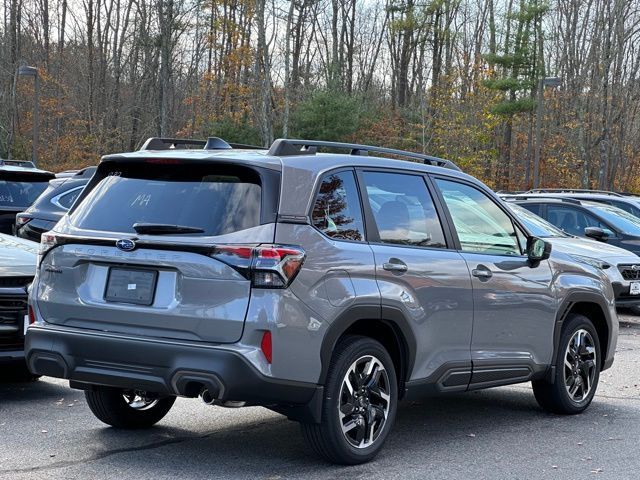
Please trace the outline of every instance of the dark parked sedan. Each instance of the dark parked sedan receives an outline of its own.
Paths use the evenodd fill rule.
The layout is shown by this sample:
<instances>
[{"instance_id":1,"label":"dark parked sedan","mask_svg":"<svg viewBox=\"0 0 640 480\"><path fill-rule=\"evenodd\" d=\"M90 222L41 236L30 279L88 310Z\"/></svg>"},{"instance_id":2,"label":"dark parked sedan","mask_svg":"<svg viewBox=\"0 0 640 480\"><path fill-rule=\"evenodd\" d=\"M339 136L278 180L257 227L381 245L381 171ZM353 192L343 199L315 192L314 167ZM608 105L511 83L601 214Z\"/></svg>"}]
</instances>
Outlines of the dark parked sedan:
<instances>
[{"instance_id":1,"label":"dark parked sedan","mask_svg":"<svg viewBox=\"0 0 640 480\"><path fill-rule=\"evenodd\" d=\"M590 238L626 249L636 254L640 254L640 219L626 211L607 204L560 197L556 198L546 197L539 194L529 195L509 195L503 197L520 205L571 235ZM640 280L640 273L636 279Z\"/></svg>"},{"instance_id":2,"label":"dark parked sedan","mask_svg":"<svg viewBox=\"0 0 640 480\"><path fill-rule=\"evenodd\" d=\"M16 214L23 211L30 206L47 187L49 180L55 178L53 173L35 168L33 162L26 162L0 159L0 233L11 233L15 222Z\"/></svg>"},{"instance_id":3,"label":"dark parked sedan","mask_svg":"<svg viewBox=\"0 0 640 480\"><path fill-rule=\"evenodd\" d=\"M66 176L49 181L48 187L28 209L16 216L15 223L15 234L20 237L39 242L41 234L52 229L61 217L67 212L95 172L96 167L88 167L75 173L71 176Z\"/></svg>"}]
</instances>

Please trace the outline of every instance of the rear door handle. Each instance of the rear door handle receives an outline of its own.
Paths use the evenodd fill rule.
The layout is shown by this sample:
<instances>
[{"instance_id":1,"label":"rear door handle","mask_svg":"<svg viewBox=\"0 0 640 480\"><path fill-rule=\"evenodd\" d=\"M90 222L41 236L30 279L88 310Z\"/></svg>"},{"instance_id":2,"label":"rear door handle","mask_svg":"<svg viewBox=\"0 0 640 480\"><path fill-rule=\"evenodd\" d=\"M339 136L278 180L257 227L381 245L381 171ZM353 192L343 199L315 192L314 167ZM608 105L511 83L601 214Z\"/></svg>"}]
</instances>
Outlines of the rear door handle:
<instances>
[{"instance_id":1,"label":"rear door handle","mask_svg":"<svg viewBox=\"0 0 640 480\"><path fill-rule=\"evenodd\" d=\"M382 268L387 271L396 272L405 272L408 270L408 266L400 260L396 258L392 258L387 262L382 264Z\"/></svg>"},{"instance_id":2,"label":"rear door handle","mask_svg":"<svg viewBox=\"0 0 640 480\"><path fill-rule=\"evenodd\" d=\"M490 270L482 268L477 268L472 270L472 275L475 277L482 279L488 279L492 277L492 273Z\"/></svg>"}]
</instances>

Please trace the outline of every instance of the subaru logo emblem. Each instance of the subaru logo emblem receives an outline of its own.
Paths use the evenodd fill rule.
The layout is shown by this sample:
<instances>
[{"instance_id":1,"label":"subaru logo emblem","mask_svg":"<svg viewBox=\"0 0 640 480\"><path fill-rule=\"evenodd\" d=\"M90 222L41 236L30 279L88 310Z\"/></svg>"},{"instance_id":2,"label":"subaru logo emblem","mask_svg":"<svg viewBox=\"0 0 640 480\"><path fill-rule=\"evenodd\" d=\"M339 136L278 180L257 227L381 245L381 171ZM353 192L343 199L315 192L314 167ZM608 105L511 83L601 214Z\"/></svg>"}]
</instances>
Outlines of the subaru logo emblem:
<instances>
[{"instance_id":1,"label":"subaru logo emblem","mask_svg":"<svg viewBox=\"0 0 640 480\"><path fill-rule=\"evenodd\" d=\"M116 242L116 247L124 251L131 251L135 249L136 245L134 241L129 239L121 239Z\"/></svg>"}]
</instances>

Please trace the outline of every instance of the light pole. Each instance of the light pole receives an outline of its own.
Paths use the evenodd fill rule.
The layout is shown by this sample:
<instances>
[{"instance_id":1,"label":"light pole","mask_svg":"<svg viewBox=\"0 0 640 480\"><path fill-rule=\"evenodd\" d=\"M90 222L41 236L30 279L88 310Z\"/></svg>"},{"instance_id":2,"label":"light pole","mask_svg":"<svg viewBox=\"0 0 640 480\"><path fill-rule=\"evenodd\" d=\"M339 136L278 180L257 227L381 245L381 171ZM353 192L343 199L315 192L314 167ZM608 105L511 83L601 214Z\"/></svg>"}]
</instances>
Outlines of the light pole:
<instances>
[{"instance_id":1,"label":"light pole","mask_svg":"<svg viewBox=\"0 0 640 480\"><path fill-rule=\"evenodd\" d=\"M32 162L37 165L37 155L39 135L39 98L40 84L38 70L36 67L21 65L18 69L18 76L33 76L34 78L35 98L32 134Z\"/></svg>"},{"instance_id":2,"label":"light pole","mask_svg":"<svg viewBox=\"0 0 640 480\"><path fill-rule=\"evenodd\" d=\"M544 86L555 87L560 86L562 79L559 77L545 77L540 79L538 83L537 100L536 125L536 138L533 171L533 188L539 188L539 177L542 134L542 119L544 108Z\"/></svg>"}]
</instances>

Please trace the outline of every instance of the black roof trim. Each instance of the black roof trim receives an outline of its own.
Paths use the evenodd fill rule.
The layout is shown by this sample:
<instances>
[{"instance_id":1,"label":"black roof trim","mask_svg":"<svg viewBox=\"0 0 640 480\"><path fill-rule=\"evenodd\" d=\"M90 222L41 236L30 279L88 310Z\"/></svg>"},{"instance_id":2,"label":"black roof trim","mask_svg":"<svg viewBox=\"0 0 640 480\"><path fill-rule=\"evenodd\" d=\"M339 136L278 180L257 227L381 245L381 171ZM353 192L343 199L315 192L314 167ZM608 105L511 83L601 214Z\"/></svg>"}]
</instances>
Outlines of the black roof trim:
<instances>
[{"instance_id":1,"label":"black roof trim","mask_svg":"<svg viewBox=\"0 0 640 480\"><path fill-rule=\"evenodd\" d=\"M505 201L515 202L520 201L538 201L540 200L545 201L552 200L561 203L567 203L577 205L583 205L581 200L568 197L558 197L548 196L540 194L524 195L508 195L501 194L500 197Z\"/></svg>"},{"instance_id":2,"label":"black roof trim","mask_svg":"<svg viewBox=\"0 0 640 480\"><path fill-rule=\"evenodd\" d=\"M291 139L276 139L268 151L268 155L280 157L286 156L315 155L318 148L324 148L345 149L350 150L350 155L368 155L369 152L396 156L419 160L424 164L442 167L460 171L462 170L452 161L420 153L389 148L357 144L337 142L313 140Z\"/></svg>"},{"instance_id":3,"label":"black roof trim","mask_svg":"<svg viewBox=\"0 0 640 480\"><path fill-rule=\"evenodd\" d=\"M594 194L616 196L621 197L625 195L617 192L605 190L578 189L568 188L565 189L561 188L538 188L536 189L532 189L523 193L561 193L576 194L574 193L583 194Z\"/></svg>"}]
</instances>

